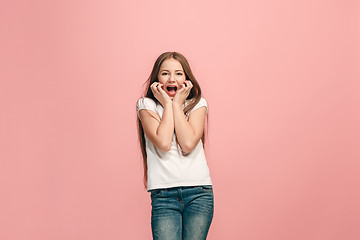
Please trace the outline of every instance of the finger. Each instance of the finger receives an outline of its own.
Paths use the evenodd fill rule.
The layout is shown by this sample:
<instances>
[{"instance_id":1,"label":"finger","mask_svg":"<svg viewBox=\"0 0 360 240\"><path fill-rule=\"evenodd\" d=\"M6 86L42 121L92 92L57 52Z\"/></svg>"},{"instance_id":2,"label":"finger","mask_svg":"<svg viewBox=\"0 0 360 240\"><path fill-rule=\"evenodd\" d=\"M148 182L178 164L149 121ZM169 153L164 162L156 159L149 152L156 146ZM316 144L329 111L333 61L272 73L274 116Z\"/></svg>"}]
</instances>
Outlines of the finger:
<instances>
[{"instance_id":1,"label":"finger","mask_svg":"<svg viewBox=\"0 0 360 240\"><path fill-rule=\"evenodd\" d=\"M189 84L192 89L193 85L191 81L189 79Z\"/></svg>"},{"instance_id":2,"label":"finger","mask_svg":"<svg viewBox=\"0 0 360 240\"><path fill-rule=\"evenodd\" d=\"M191 81L189 81L189 87L188 88L190 92L193 87L193 85Z\"/></svg>"},{"instance_id":3,"label":"finger","mask_svg":"<svg viewBox=\"0 0 360 240\"><path fill-rule=\"evenodd\" d=\"M160 94L163 90L160 83L159 82L156 86L156 87L157 90Z\"/></svg>"},{"instance_id":4,"label":"finger","mask_svg":"<svg viewBox=\"0 0 360 240\"><path fill-rule=\"evenodd\" d=\"M160 84L158 85L157 86L157 90L160 92L164 92L163 87L162 89L163 85L164 84Z\"/></svg>"},{"instance_id":5,"label":"finger","mask_svg":"<svg viewBox=\"0 0 360 240\"><path fill-rule=\"evenodd\" d=\"M156 82L155 82L151 85L151 89L154 90L155 90Z\"/></svg>"},{"instance_id":6,"label":"finger","mask_svg":"<svg viewBox=\"0 0 360 240\"><path fill-rule=\"evenodd\" d=\"M189 84L185 89L186 93L187 92L191 89L191 86Z\"/></svg>"},{"instance_id":7,"label":"finger","mask_svg":"<svg viewBox=\"0 0 360 240\"><path fill-rule=\"evenodd\" d=\"M159 92L157 88L157 87L159 83L157 82L156 81L153 85L153 90L156 94L157 93Z\"/></svg>"},{"instance_id":8,"label":"finger","mask_svg":"<svg viewBox=\"0 0 360 240\"><path fill-rule=\"evenodd\" d=\"M182 87L178 92L182 93L186 91L186 87Z\"/></svg>"},{"instance_id":9,"label":"finger","mask_svg":"<svg viewBox=\"0 0 360 240\"><path fill-rule=\"evenodd\" d=\"M150 87L152 92L154 93L152 94L155 94L155 90L156 91L153 85Z\"/></svg>"}]
</instances>

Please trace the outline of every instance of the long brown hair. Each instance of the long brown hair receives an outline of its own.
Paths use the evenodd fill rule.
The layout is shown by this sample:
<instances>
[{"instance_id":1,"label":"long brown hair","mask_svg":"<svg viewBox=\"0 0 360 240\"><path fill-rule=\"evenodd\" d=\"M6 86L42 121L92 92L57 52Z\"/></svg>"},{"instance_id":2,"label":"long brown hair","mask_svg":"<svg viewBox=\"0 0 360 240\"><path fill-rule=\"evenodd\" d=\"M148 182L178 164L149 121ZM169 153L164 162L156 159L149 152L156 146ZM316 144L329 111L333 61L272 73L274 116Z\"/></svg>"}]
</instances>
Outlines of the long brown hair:
<instances>
[{"instance_id":1,"label":"long brown hair","mask_svg":"<svg viewBox=\"0 0 360 240\"><path fill-rule=\"evenodd\" d=\"M166 60L172 58L179 61L181 64L186 76L186 80L190 80L192 82L193 86L187 98L190 102L183 110L185 115L188 117L190 110L200 101L201 97L201 89L198 83L191 70L190 66L188 62L184 56L178 52L165 52L160 55L155 62L151 73L149 77L145 83L146 85L146 90L144 93L144 97L150 98L156 102L156 104L160 104L158 100L154 96L152 91L150 87L153 82L158 82L158 74L162 63ZM144 131L140 120L138 116L137 118L138 132L142 155L143 161L144 173L144 177L143 182L146 190L147 187L147 182L148 178L147 173L147 161L146 144L144 135ZM201 139L204 148L205 146L205 134L203 132ZM176 137L176 144L178 147L178 141ZM186 154L182 152L183 156ZM206 117L206 118L208 122L208 118Z\"/></svg>"}]
</instances>

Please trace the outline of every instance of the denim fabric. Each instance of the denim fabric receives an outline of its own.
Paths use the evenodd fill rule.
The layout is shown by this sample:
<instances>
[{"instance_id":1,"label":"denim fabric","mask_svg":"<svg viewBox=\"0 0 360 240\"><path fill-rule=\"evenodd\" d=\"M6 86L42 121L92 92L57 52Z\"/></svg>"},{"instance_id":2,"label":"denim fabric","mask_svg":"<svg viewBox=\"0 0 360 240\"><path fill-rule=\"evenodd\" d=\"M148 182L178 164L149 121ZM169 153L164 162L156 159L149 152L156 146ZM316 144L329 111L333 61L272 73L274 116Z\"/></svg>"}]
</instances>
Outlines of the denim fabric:
<instances>
[{"instance_id":1,"label":"denim fabric","mask_svg":"<svg viewBox=\"0 0 360 240\"><path fill-rule=\"evenodd\" d=\"M150 190L151 194L151 203L152 207L151 214L151 224L153 239L156 240L205 240L207 236L213 218L214 208L214 204L213 189L211 185L204 185L200 186L186 186L170 188Z\"/></svg>"}]
</instances>

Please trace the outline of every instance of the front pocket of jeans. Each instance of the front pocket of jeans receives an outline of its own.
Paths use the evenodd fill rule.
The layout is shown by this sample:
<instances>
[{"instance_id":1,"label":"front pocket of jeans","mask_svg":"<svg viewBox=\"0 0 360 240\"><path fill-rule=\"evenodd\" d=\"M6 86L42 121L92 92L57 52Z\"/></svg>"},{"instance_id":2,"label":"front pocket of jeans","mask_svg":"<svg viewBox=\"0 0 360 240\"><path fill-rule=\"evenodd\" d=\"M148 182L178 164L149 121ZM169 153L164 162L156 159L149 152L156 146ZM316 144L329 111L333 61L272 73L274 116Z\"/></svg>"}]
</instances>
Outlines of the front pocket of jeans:
<instances>
[{"instance_id":1,"label":"front pocket of jeans","mask_svg":"<svg viewBox=\"0 0 360 240\"><path fill-rule=\"evenodd\" d=\"M155 197L160 196L160 195L162 192L162 190L160 189L153 189L155 190L151 190L151 197Z\"/></svg>"},{"instance_id":2,"label":"front pocket of jeans","mask_svg":"<svg viewBox=\"0 0 360 240\"><path fill-rule=\"evenodd\" d=\"M198 186L199 189L204 192L213 192L213 189L211 185L205 185L203 186Z\"/></svg>"}]
</instances>

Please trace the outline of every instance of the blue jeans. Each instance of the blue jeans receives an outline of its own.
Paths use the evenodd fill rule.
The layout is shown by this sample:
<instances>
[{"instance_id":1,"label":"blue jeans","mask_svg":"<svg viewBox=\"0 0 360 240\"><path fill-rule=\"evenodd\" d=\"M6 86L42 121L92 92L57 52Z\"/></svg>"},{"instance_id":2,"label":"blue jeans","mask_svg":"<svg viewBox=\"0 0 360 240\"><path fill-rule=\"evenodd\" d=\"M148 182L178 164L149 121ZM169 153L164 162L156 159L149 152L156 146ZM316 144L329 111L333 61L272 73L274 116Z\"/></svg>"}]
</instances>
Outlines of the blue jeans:
<instances>
[{"instance_id":1,"label":"blue jeans","mask_svg":"<svg viewBox=\"0 0 360 240\"><path fill-rule=\"evenodd\" d=\"M153 239L156 240L205 240L212 221L214 209L214 204L213 189L211 185L205 185L201 186L185 186L170 188L158 189L150 190L151 194L151 203L152 207L151 214L151 224Z\"/></svg>"}]
</instances>

